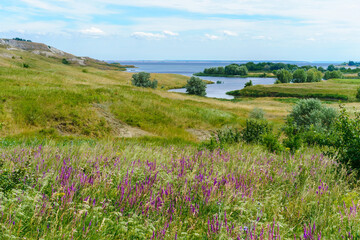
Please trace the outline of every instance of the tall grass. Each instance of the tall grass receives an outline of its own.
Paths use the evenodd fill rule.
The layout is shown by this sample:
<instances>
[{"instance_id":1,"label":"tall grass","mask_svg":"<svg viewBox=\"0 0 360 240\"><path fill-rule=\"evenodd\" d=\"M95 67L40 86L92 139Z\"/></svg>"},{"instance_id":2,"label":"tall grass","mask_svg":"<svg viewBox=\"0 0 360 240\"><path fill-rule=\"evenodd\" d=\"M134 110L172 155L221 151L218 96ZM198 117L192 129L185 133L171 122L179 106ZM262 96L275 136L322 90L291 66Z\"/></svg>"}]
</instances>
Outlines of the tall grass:
<instances>
[{"instance_id":1,"label":"tall grass","mask_svg":"<svg viewBox=\"0 0 360 240\"><path fill-rule=\"evenodd\" d=\"M124 141L116 144L103 142L97 143L66 144L60 147L50 143L44 146L24 147L19 146L2 148L0 154L2 158L0 177L9 183L10 189L1 184L0 203L0 235L2 239L187 239L347 239L358 238L360 233L358 209L359 184L335 162L313 151L309 150L294 156L286 153L280 156L267 153L260 148L243 145L235 145L224 151L197 151L195 146L168 146L151 143L137 143Z\"/></svg>"}]
</instances>

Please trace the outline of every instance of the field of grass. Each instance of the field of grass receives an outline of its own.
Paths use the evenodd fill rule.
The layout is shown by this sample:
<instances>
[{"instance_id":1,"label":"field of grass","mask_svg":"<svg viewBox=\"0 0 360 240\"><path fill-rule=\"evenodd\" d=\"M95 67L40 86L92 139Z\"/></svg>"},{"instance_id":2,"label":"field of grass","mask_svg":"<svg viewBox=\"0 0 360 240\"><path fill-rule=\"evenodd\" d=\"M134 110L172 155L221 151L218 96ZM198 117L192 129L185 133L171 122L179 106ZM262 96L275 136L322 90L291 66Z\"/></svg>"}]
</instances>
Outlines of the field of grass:
<instances>
[{"instance_id":1,"label":"field of grass","mask_svg":"<svg viewBox=\"0 0 360 240\"><path fill-rule=\"evenodd\" d=\"M350 173L335 161L321 154L321 149L302 148L292 156L287 148L277 154L268 152L264 146L236 143L214 151L204 150L204 145L194 133L204 131L210 132L226 127L243 127L249 113L255 108L262 108L267 119L279 129L297 98L245 97L232 100L222 100L170 92L166 90L185 86L188 78L180 75L168 74L151 74L152 79L158 79L158 89L140 88L131 85L132 73L124 72L121 67L94 61L85 67L73 64L62 64L61 59L49 58L21 51L9 51L0 47L0 239L228 239L360 239L360 220L358 213L360 197L360 185L354 173ZM248 87L262 92L268 89L293 93L319 93L347 95L351 101L360 80L331 80L319 83L303 84L286 84ZM346 108L359 107L359 102L346 102ZM334 108L338 106L336 101L325 101Z\"/></svg>"},{"instance_id":2,"label":"field of grass","mask_svg":"<svg viewBox=\"0 0 360 240\"><path fill-rule=\"evenodd\" d=\"M316 83L308 83L286 84L262 85L251 86L241 90L231 91L231 95L237 96L258 97L294 97L307 98L312 97L326 99L331 99L348 100L352 101L356 100L356 94L357 90L360 86L360 79L330 79L332 80L323 81Z\"/></svg>"},{"instance_id":3,"label":"field of grass","mask_svg":"<svg viewBox=\"0 0 360 240\"><path fill-rule=\"evenodd\" d=\"M214 130L225 126L240 126L254 107L262 106L267 113L269 119L278 123L282 122L288 107L288 103L281 103L264 99L245 99L240 102L221 101L207 98L167 92L167 89L183 87L188 79L184 76L171 74L152 74L152 78L159 81L157 90L133 87L131 83L132 73L111 69L103 70L103 66L93 67L61 64L61 59L43 57L28 52L10 51L0 48L0 137L24 135L28 136L39 135L61 136L114 137L123 137L112 128L125 125L141 129L151 136L170 138L180 138L186 140L196 141L197 137L186 130L191 129ZM7 58L3 55L7 54L14 57ZM25 62L29 67L22 67Z\"/></svg>"},{"instance_id":4,"label":"field of grass","mask_svg":"<svg viewBox=\"0 0 360 240\"><path fill-rule=\"evenodd\" d=\"M360 235L360 227L358 211L360 196L358 183L332 160L325 157L314 150L304 150L293 156L288 153L277 155L268 153L260 147L243 145L236 145L225 150L212 152L198 151L196 145L162 144L131 140L118 142L94 141L49 142L40 146L30 143L0 148L1 161L0 168L0 236L4 239L301 239L358 239ZM1 146L12 145L10 140L2 140Z\"/></svg>"}]
</instances>

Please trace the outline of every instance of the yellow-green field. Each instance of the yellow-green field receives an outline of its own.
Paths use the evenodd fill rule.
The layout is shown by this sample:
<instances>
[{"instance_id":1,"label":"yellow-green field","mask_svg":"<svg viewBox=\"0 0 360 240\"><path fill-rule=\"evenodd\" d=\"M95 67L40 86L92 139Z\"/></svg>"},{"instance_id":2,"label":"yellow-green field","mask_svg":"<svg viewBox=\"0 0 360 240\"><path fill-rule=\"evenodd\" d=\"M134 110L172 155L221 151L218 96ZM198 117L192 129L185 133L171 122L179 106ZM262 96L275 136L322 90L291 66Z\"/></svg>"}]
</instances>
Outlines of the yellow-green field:
<instances>
[{"instance_id":1,"label":"yellow-green field","mask_svg":"<svg viewBox=\"0 0 360 240\"><path fill-rule=\"evenodd\" d=\"M248 87L245 89L234 91L231 93L235 96L279 96L286 97L313 97L311 96L327 99L339 99L352 101L356 101L356 97L357 90L360 86L360 79L332 79L324 81L311 83L282 84L266 85L259 85Z\"/></svg>"},{"instance_id":2,"label":"yellow-green field","mask_svg":"<svg viewBox=\"0 0 360 240\"><path fill-rule=\"evenodd\" d=\"M166 92L167 89L183 87L188 79L186 76L170 74L152 74L152 78L159 81L157 90L134 87L130 84L132 73L117 70L111 65L93 62L89 66L67 65L61 63L61 59L44 57L23 51L10 51L0 47L0 137L44 135L79 137L136 137L145 136L169 138L176 138L193 141L198 141L197 131L212 131L227 126L241 127L251 110L256 107L264 108L268 119L276 124L282 123L291 107L291 103L287 101L278 101L271 98L246 98L234 101L220 100L177 93ZM309 86L311 90L332 84L335 88L337 81L351 81L349 80L335 80ZM351 93L355 91L352 84L342 84L344 91ZM275 86L254 86L260 88L282 87L280 84ZM301 85L289 84L293 88ZM28 64L28 68L23 68L24 64Z\"/></svg>"}]
</instances>

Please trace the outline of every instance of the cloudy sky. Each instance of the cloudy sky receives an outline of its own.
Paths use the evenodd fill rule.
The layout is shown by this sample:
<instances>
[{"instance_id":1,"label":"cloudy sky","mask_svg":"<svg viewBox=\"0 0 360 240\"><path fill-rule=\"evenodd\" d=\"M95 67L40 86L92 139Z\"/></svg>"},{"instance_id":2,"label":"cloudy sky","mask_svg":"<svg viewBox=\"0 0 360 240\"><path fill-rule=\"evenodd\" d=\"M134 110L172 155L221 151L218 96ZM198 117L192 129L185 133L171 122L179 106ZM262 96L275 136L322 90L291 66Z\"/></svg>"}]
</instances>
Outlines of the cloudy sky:
<instances>
[{"instance_id":1,"label":"cloudy sky","mask_svg":"<svg viewBox=\"0 0 360 240\"><path fill-rule=\"evenodd\" d=\"M353 60L360 61L360 0L191 0L18 0L14 1L0 0L0 38L20 37L47 44L77 55L94 57L99 59L136 60L287 60L323 61L344 61Z\"/></svg>"}]
</instances>

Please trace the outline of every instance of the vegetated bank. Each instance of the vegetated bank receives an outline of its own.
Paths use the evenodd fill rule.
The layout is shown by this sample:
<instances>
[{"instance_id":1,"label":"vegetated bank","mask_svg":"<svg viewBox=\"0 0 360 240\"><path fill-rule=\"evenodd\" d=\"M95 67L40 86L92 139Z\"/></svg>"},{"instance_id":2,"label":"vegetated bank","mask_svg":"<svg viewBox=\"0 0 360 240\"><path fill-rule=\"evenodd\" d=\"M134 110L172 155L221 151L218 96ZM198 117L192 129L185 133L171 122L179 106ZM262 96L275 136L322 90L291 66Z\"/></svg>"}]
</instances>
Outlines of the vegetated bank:
<instances>
[{"instance_id":1,"label":"vegetated bank","mask_svg":"<svg viewBox=\"0 0 360 240\"><path fill-rule=\"evenodd\" d=\"M360 87L360 79L331 79L325 81L310 83L285 84L263 85L259 85L247 87L243 89L229 92L226 94L232 95L238 97L287 97L310 98L330 99L339 100L352 101L356 100L357 89Z\"/></svg>"}]
</instances>

